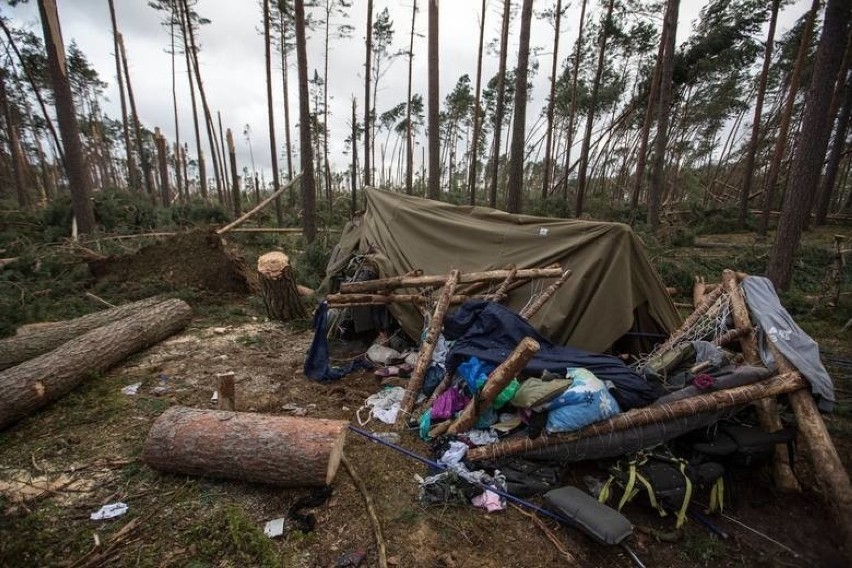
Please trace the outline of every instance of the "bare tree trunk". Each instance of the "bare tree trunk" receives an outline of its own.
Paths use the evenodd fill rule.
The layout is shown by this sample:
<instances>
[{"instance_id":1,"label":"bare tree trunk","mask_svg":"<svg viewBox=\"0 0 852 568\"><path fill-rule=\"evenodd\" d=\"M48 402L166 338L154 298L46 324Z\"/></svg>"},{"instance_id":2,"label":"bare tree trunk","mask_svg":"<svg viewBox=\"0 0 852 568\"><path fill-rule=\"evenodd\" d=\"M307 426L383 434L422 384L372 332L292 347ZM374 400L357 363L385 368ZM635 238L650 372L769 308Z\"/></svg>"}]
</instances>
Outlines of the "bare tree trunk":
<instances>
[{"instance_id":1,"label":"bare tree trunk","mask_svg":"<svg viewBox=\"0 0 852 568\"><path fill-rule=\"evenodd\" d=\"M673 88L672 81L674 65L676 32L677 28L679 5L680 0L668 0L665 24L668 31L664 34L666 38L666 49L663 59L660 81L660 94L658 104L657 128L653 169L649 190L648 211L648 224L652 230L658 226L661 197L665 192L665 182L666 148L668 140L669 115L671 111L672 92Z\"/></svg>"},{"instance_id":2,"label":"bare tree trunk","mask_svg":"<svg viewBox=\"0 0 852 568\"><path fill-rule=\"evenodd\" d=\"M187 28L191 25L188 21L181 6L180 13L181 32L184 39L184 48L187 71L187 77L189 85L195 138L196 142L200 187L202 198L206 200L208 197L208 189L206 172L206 168L201 141L195 88L192 70L192 62L188 45L188 35Z\"/></svg>"},{"instance_id":3,"label":"bare tree trunk","mask_svg":"<svg viewBox=\"0 0 852 568\"><path fill-rule=\"evenodd\" d=\"M495 120L493 140L493 153L490 176L489 206L493 208L497 207L497 196L500 156L500 147L505 100L505 79L507 60L509 23L511 8L511 0L505 0L503 9L499 63L497 79L497 87L495 111Z\"/></svg>"},{"instance_id":4,"label":"bare tree trunk","mask_svg":"<svg viewBox=\"0 0 852 568\"><path fill-rule=\"evenodd\" d=\"M551 177L553 144L554 114L557 75L558 69L558 55L562 5L562 0L557 0L556 9L554 31L554 43L552 59L551 82L547 108L547 124L545 150L543 165L542 197L545 198L549 195Z\"/></svg>"},{"instance_id":5,"label":"bare tree trunk","mask_svg":"<svg viewBox=\"0 0 852 568\"><path fill-rule=\"evenodd\" d=\"M758 222L757 235L764 238L767 232L769 215L774 205L776 196L776 188L786 147L794 103L798 92L801 74L803 69L816 17L819 10L820 0L813 0L807 22L803 31L798 53L790 79L787 96L781 117L772 159L767 176L765 191L764 210Z\"/></svg>"},{"instance_id":6,"label":"bare tree trunk","mask_svg":"<svg viewBox=\"0 0 852 568\"><path fill-rule=\"evenodd\" d=\"M441 195L440 164L440 119L439 78L440 74L439 61L439 9L438 0L428 0L429 4L428 11L428 129L429 163L428 195L430 199L439 200Z\"/></svg>"},{"instance_id":7,"label":"bare tree trunk","mask_svg":"<svg viewBox=\"0 0 852 568\"><path fill-rule=\"evenodd\" d=\"M286 26L287 20L283 9L279 9L281 34L280 37L280 46L282 66L282 84L284 108L285 136L286 153L288 173L288 181L293 180L293 169L292 148L290 118L289 101L289 81L288 77L289 73L288 53L286 47ZM295 206L295 193L292 189L288 196L288 202L291 208Z\"/></svg>"},{"instance_id":8,"label":"bare tree trunk","mask_svg":"<svg viewBox=\"0 0 852 568\"><path fill-rule=\"evenodd\" d=\"M522 6L518 61L515 80L514 120L507 187L508 191L507 208L508 213L520 213L522 209L523 177L524 170L527 96L527 81L529 57L530 30L532 15L532 0L525 0Z\"/></svg>"},{"instance_id":9,"label":"bare tree trunk","mask_svg":"<svg viewBox=\"0 0 852 568\"><path fill-rule=\"evenodd\" d=\"M171 61L172 94L173 102L175 133L175 142L177 149L181 145L179 120L178 115L178 106L176 88L177 77L176 76L176 53L175 30L175 25L177 14L175 13L176 5L172 2L172 10L170 18ZM175 166L175 175L179 199L184 199L183 180L181 174L181 169L176 157ZM123 103L123 92L122 94L122 105ZM113 0L109 0L111 5Z\"/></svg>"},{"instance_id":10,"label":"bare tree trunk","mask_svg":"<svg viewBox=\"0 0 852 568\"><path fill-rule=\"evenodd\" d=\"M263 16L265 51L266 86L267 104L268 124L270 144L272 174L273 178L273 191L278 192L280 186L276 137L275 135L272 73L270 21L270 9L269 0L263 0ZM277 225L281 228L284 223L282 206L280 196L275 199L275 210Z\"/></svg>"},{"instance_id":11,"label":"bare tree trunk","mask_svg":"<svg viewBox=\"0 0 852 568\"><path fill-rule=\"evenodd\" d=\"M147 193L150 199L154 200L154 183L153 174L150 162L145 151L141 127L135 102L135 98L129 73L129 67L122 34L118 33L117 35L123 66L129 101L131 110L136 141L137 150L139 154L143 172L143 177Z\"/></svg>"},{"instance_id":12,"label":"bare tree trunk","mask_svg":"<svg viewBox=\"0 0 852 568\"><path fill-rule=\"evenodd\" d=\"M92 183L82 146L66 65L65 52L55 0L39 0L38 3L47 54L48 67L54 92L56 112L64 149L66 171L72 197L72 204L78 229L83 234L91 233L95 228L94 212L90 197L92 192Z\"/></svg>"},{"instance_id":13,"label":"bare tree trunk","mask_svg":"<svg viewBox=\"0 0 852 568\"><path fill-rule=\"evenodd\" d=\"M481 125L481 90L482 70L485 24L487 3L486 0L482 0L481 11L480 32L478 48L477 69L475 91L475 101L473 131L473 139L470 157L468 182L469 200L470 205L476 205L476 190L478 159L478 154Z\"/></svg>"},{"instance_id":14,"label":"bare tree trunk","mask_svg":"<svg viewBox=\"0 0 852 568\"><path fill-rule=\"evenodd\" d=\"M573 134L576 112L576 99L578 78L580 62L582 57L582 49L583 37L587 0L582 0L580 20L579 24L578 37L575 44L574 57L572 75L571 98L567 131L566 147L563 178L562 189L563 199L567 204L568 196L568 176L569 178L571 152L573 144Z\"/></svg>"},{"instance_id":15,"label":"bare tree trunk","mask_svg":"<svg viewBox=\"0 0 852 568\"><path fill-rule=\"evenodd\" d=\"M412 98L412 81L414 28L417 10L417 0L413 0L410 40L408 58L409 59L408 72L407 104L406 109L406 193L410 196L413 192L413 130L411 110Z\"/></svg>"},{"instance_id":16,"label":"bare tree trunk","mask_svg":"<svg viewBox=\"0 0 852 568\"><path fill-rule=\"evenodd\" d=\"M363 129L364 127L364 188L372 186L371 163L370 159L371 153L370 147L371 143L370 135L371 131L370 81L371 77L372 43L373 11L373 0L367 0L366 48L365 75L364 81L365 87L364 120Z\"/></svg>"},{"instance_id":17,"label":"bare tree trunk","mask_svg":"<svg viewBox=\"0 0 852 568\"><path fill-rule=\"evenodd\" d=\"M10 159L12 163L12 169L18 204L21 209L29 209L32 203L28 190L25 174L25 161L20 141L17 119L8 99L6 85L6 77L7 73L5 69L0 68L0 105L2 109L5 121L7 139L10 149Z\"/></svg>"},{"instance_id":18,"label":"bare tree trunk","mask_svg":"<svg viewBox=\"0 0 852 568\"><path fill-rule=\"evenodd\" d=\"M357 185L358 181L357 158L357 129L356 100L353 95L351 103L352 103L351 128L351 145L352 151L351 174L351 213L354 214L357 210Z\"/></svg>"},{"instance_id":19,"label":"bare tree trunk","mask_svg":"<svg viewBox=\"0 0 852 568\"><path fill-rule=\"evenodd\" d=\"M759 141L763 105L769 70L772 57L773 46L780 0L772 0L770 21L764 53L764 59L758 89L751 135L744 168L744 181L740 196L740 205L738 223L742 230L746 227L748 212L748 202L753 186L755 158Z\"/></svg>"},{"instance_id":20,"label":"bare tree trunk","mask_svg":"<svg viewBox=\"0 0 852 568\"><path fill-rule=\"evenodd\" d=\"M136 191L140 190L137 167L132 149L129 126L127 116L127 106L125 94L124 79L122 71L120 50L119 46L117 22L114 5L114 0L109 0L108 4L110 12L112 27L117 84L119 89L122 118L122 132L124 140L128 173L128 182L131 188ZM175 109L175 116L177 121L177 112Z\"/></svg>"},{"instance_id":21,"label":"bare tree trunk","mask_svg":"<svg viewBox=\"0 0 852 568\"><path fill-rule=\"evenodd\" d=\"M232 193L233 209L235 217L238 218L242 215L241 206L241 194L239 180L238 169L236 161L236 152L232 133L229 127L226 134L232 181Z\"/></svg>"},{"instance_id":22,"label":"bare tree trunk","mask_svg":"<svg viewBox=\"0 0 852 568\"><path fill-rule=\"evenodd\" d=\"M303 216L303 230L304 236L308 243L312 243L316 237L316 190L313 165L313 151L311 143L310 113L308 83L308 65L306 51L306 38L304 0L295 0L295 22L296 46L298 65L300 116L300 150L302 173L301 185Z\"/></svg>"},{"instance_id":23,"label":"bare tree trunk","mask_svg":"<svg viewBox=\"0 0 852 568\"><path fill-rule=\"evenodd\" d=\"M800 139L791 167L791 186L783 205L778 231L767 270L767 275L778 289L786 289L789 285L792 275L793 258L797 251L804 223L812 208L815 188L818 184L827 149L831 127L828 112L837 75L842 61L848 26L852 17L852 6L846 0L829 0L826 7L822 33L815 59L811 85L806 101Z\"/></svg>"},{"instance_id":24,"label":"bare tree trunk","mask_svg":"<svg viewBox=\"0 0 852 568\"><path fill-rule=\"evenodd\" d=\"M590 97L590 106L586 120L584 137L581 149L581 154L578 173L578 189L577 194L575 216L579 217L583 211L586 190L588 184L587 179L589 156L592 132L596 111L598 94L605 64L605 57L608 38L608 30L611 21L614 4L614 0L609 0L608 6L601 30L599 40L598 60Z\"/></svg>"},{"instance_id":25,"label":"bare tree trunk","mask_svg":"<svg viewBox=\"0 0 852 568\"><path fill-rule=\"evenodd\" d=\"M227 166L228 161L227 157L228 155L225 143L222 121L221 112L217 110L217 118L219 133L219 146L222 159L223 183L225 194L228 195L230 190L228 181Z\"/></svg>"},{"instance_id":26,"label":"bare tree trunk","mask_svg":"<svg viewBox=\"0 0 852 568\"><path fill-rule=\"evenodd\" d=\"M159 128L155 128L154 139L157 155L158 165L160 180L160 190L163 207L168 207L171 202L171 193L170 182L168 173L167 150L167 143Z\"/></svg>"}]
</instances>

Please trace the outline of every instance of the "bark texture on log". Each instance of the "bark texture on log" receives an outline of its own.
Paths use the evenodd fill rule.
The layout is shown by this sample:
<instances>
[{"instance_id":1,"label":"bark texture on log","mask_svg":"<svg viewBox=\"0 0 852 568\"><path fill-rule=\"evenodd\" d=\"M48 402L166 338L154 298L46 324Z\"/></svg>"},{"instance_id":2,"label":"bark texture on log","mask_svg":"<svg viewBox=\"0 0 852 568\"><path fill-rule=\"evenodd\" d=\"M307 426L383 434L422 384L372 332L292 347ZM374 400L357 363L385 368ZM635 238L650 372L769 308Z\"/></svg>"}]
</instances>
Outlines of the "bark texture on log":
<instances>
[{"instance_id":1,"label":"bark texture on log","mask_svg":"<svg viewBox=\"0 0 852 568\"><path fill-rule=\"evenodd\" d=\"M340 293L370 293L388 291L398 288L417 287L435 287L444 285L447 280L447 275L429 275L425 276L405 276L359 282L343 283L340 288ZM504 280L512 271L512 269L465 273L461 274L458 280L458 284L462 284L485 281L493 281ZM521 269L516 271L515 278L519 279L538 278L557 278L563 275L563 269L558 268L528 269Z\"/></svg>"},{"instance_id":2,"label":"bark texture on log","mask_svg":"<svg viewBox=\"0 0 852 568\"><path fill-rule=\"evenodd\" d=\"M739 340L742 352L746 363L752 365L762 365L747 305L738 284L736 272L725 269L722 274L722 287L728 294L730 298L732 316L736 330L742 332ZM775 447L773 467L774 478L779 490L790 492L797 492L802 489L792 470L786 445L779 444ZM783 429L777 404L774 398L768 398L754 402L761 427L767 432L775 432Z\"/></svg>"},{"instance_id":3,"label":"bark texture on log","mask_svg":"<svg viewBox=\"0 0 852 568\"><path fill-rule=\"evenodd\" d=\"M0 373L0 429L26 416L35 410L67 394L92 373L104 372L134 353L160 341L185 327L191 319L191 308L181 300L173 299L161 303L118 321L96 329L65 343L54 350Z\"/></svg>"},{"instance_id":4,"label":"bark texture on log","mask_svg":"<svg viewBox=\"0 0 852 568\"><path fill-rule=\"evenodd\" d=\"M324 486L332 482L339 466L348 425L346 421L281 416L179 407L172 407L160 416L153 425L146 440L142 458L149 466L160 471L263 483L285 487Z\"/></svg>"},{"instance_id":5,"label":"bark texture on log","mask_svg":"<svg viewBox=\"0 0 852 568\"><path fill-rule=\"evenodd\" d=\"M153 297L113 308L96 312L77 318L61 322L50 322L37 331L32 329L20 335L0 340L0 370L6 369L54 349L68 341L94 329L125 318L152 307L165 301L164 297Z\"/></svg>"},{"instance_id":6,"label":"bark texture on log","mask_svg":"<svg viewBox=\"0 0 852 568\"><path fill-rule=\"evenodd\" d=\"M543 436L534 439L518 438L470 450L467 454L467 458L472 461L496 458L554 446L564 443L625 430L653 423L658 423L683 416L713 411L745 404L768 397L799 390L808 385L799 373L788 373L745 386L711 392L669 403L634 409L618 414L607 420L590 425L576 432Z\"/></svg>"},{"instance_id":7,"label":"bark texture on log","mask_svg":"<svg viewBox=\"0 0 852 568\"><path fill-rule=\"evenodd\" d=\"M426 337L421 344L419 355L406 388L405 396L401 404L401 410L399 414L403 423L407 416L411 413L423 383L426 371L431 361L437 341L443 327L443 321L448 309L450 301L460 276L459 270L453 270L445 279L446 283L438 300L427 331Z\"/></svg>"},{"instance_id":8,"label":"bark texture on log","mask_svg":"<svg viewBox=\"0 0 852 568\"><path fill-rule=\"evenodd\" d=\"M307 318L307 313L294 278L293 271L288 258L284 253L276 251L264 254L258 259L257 268L259 285L269 318L281 321L288 321Z\"/></svg>"},{"instance_id":9,"label":"bark texture on log","mask_svg":"<svg viewBox=\"0 0 852 568\"><path fill-rule=\"evenodd\" d=\"M489 376L481 392L471 400L459 416L449 427L447 431L452 436L472 429L482 412L492 405L494 401L503 390L524 368L529 361L540 349L539 343L530 337L525 337L516 347L509 357L498 366Z\"/></svg>"}]
</instances>

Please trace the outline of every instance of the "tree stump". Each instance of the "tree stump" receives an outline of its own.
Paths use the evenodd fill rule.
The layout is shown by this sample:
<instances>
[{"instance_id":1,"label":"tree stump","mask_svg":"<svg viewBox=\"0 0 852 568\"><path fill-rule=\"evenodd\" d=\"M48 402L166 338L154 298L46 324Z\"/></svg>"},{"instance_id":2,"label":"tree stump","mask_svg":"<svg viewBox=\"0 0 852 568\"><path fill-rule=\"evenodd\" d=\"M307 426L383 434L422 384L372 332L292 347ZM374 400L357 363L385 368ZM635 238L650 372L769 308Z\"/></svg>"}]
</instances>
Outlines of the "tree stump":
<instances>
[{"instance_id":1,"label":"tree stump","mask_svg":"<svg viewBox=\"0 0 852 568\"><path fill-rule=\"evenodd\" d=\"M307 318L307 312L301 298L288 257L283 252L272 252L262 255L258 260L257 269L260 288L269 319L287 321Z\"/></svg>"},{"instance_id":2,"label":"tree stump","mask_svg":"<svg viewBox=\"0 0 852 568\"><path fill-rule=\"evenodd\" d=\"M162 340L186 326L191 319L191 309L183 300L172 299L146 309L124 319L96 329L69 341L52 351L0 373L0 429L28 415L37 409L67 394L87 377L107 370L136 352Z\"/></svg>"},{"instance_id":3,"label":"tree stump","mask_svg":"<svg viewBox=\"0 0 852 568\"><path fill-rule=\"evenodd\" d=\"M331 483L339 466L348 425L347 421L266 415L261 414L173 407L161 415L154 423L145 442L142 459L151 467L160 471L264 483L284 487L323 486Z\"/></svg>"}]
</instances>

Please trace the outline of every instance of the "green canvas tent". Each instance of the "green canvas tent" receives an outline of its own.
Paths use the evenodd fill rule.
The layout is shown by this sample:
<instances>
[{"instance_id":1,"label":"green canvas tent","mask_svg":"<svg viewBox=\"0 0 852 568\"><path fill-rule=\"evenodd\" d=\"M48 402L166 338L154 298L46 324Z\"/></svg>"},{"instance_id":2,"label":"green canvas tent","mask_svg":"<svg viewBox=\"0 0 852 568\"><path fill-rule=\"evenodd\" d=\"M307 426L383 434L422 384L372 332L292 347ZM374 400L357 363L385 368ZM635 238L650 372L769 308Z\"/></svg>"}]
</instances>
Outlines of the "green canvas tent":
<instances>
[{"instance_id":1,"label":"green canvas tent","mask_svg":"<svg viewBox=\"0 0 852 568\"><path fill-rule=\"evenodd\" d=\"M649 262L639 238L625 224L560 219L511 214L484 207L460 206L369 188L365 192L367 205L364 214L347 225L329 263L327 279L341 272L353 254L365 253L371 245L376 252L371 256L383 278L421 269L426 274L445 274L454 268L467 272L500 269L512 264L518 268L536 268L556 264L573 271L572 275L544 307L532 318L531 323L554 342L600 352L608 349L628 332L668 335L679 325L679 316L658 275ZM419 337L423 316L411 305L392 305L391 310L409 336ZM534 281L513 291L505 303L518 312L549 281Z\"/></svg>"}]
</instances>

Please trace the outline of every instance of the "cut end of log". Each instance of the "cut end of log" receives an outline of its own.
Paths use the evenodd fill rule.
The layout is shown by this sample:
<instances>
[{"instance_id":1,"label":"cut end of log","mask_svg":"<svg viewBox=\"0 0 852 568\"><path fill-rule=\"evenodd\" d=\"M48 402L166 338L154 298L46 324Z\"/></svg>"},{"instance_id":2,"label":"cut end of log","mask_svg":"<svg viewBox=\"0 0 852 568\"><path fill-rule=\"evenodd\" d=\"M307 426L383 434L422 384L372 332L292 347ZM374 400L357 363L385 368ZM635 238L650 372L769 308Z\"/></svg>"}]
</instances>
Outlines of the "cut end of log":
<instances>
[{"instance_id":1,"label":"cut end of log","mask_svg":"<svg viewBox=\"0 0 852 568\"><path fill-rule=\"evenodd\" d=\"M258 260L257 267L258 272L269 278L274 279L280 278L285 269L291 266L288 256L282 252L278 251L263 254Z\"/></svg>"},{"instance_id":2,"label":"cut end of log","mask_svg":"<svg viewBox=\"0 0 852 568\"><path fill-rule=\"evenodd\" d=\"M338 437L331 449L326 477L326 485L329 485L334 480L344 454L343 453L348 428L344 427Z\"/></svg>"}]
</instances>

